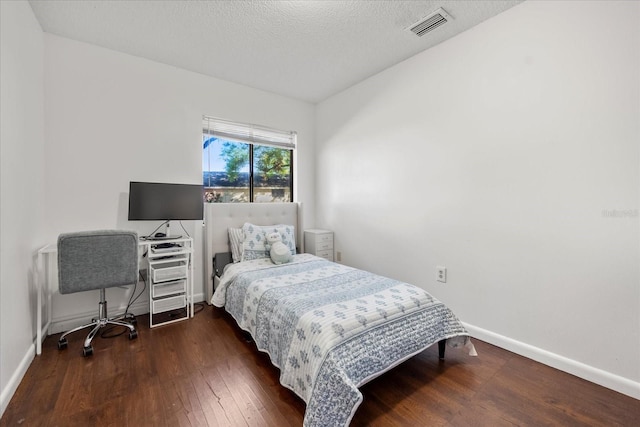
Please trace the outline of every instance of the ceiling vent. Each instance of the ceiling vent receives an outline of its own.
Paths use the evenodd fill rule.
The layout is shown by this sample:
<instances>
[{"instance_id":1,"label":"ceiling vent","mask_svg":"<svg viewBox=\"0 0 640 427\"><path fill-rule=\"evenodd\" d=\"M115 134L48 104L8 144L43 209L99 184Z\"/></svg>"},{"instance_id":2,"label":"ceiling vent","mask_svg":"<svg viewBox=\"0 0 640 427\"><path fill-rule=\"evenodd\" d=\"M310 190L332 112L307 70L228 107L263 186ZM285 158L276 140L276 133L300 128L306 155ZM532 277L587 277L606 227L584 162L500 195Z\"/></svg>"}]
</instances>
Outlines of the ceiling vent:
<instances>
[{"instance_id":1,"label":"ceiling vent","mask_svg":"<svg viewBox=\"0 0 640 427\"><path fill-rule=\"evenodd\" d=\"M415 34L420 37L453 19L444 9L440 8L434 12L408 27L409 30Z\"/></svg>"}]
</instances>

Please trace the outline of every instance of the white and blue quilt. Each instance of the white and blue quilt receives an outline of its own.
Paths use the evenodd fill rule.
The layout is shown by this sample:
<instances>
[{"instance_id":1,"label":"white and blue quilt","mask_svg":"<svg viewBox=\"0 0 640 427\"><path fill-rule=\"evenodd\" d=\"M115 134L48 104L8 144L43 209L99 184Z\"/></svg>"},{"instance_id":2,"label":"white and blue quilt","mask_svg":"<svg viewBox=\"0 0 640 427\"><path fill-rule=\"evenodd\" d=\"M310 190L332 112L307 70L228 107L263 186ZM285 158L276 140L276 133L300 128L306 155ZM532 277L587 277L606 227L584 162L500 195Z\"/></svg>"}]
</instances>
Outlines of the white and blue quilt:
<instances>
[{"instance_id":1,"label":"white and blue quilt","mask_svg":"<svg viewBox=\"0 0 640 427\"><path fill-rule=\"evenodd\" d=\"M326 260L309 254L298 254L291 263L275 265L267 258L228 265L212 298L212 304L226 309L243 329L251 334L258 349L269 354L273 364L281 370L280 382L304 400L307 405L304 420L304 426L347 426L363 398L358 387L441 340L457 337L460 344L468 340L468 333L450 309L421 288Z\"/></svg>"}]
</instances>

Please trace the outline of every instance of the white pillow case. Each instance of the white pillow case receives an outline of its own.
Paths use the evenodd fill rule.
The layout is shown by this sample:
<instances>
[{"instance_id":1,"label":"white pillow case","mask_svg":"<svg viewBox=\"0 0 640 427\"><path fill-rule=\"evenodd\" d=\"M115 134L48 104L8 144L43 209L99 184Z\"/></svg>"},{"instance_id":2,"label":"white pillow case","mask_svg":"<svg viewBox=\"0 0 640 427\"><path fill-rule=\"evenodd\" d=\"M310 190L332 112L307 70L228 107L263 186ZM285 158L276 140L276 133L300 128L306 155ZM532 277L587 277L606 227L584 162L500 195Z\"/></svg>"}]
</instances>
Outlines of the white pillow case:
<instances>
[{"instance_id":1,"label":"white pillow case","mask_svg":"<svg viewBox=\"0 0 640 427\"><path fill-rule=\"evenodd\" d=\"M249 223L245 223L242 228L244 236L242 247L242 253L241 257L242 261L264 258L270 258L269 249L271 248L266 240L266 233L277 232L281 235L283 243L288 247L292 255L296 255L295 234L295 230L294 226L281 224L268 226L259 226Z\"/></svg>"},{"instance_id":2,"label":"white pillow case","mask_svg":"<svg viewBox=\"0 0 640 427\"><path fill-rule=\"evenodd\" d=\"M242 252L244 237L244 233L242 228L229 228L228 230L230 246L231 247L232 259L234 263L240 262L242 259Z\"/></svg>"}]
</instances>

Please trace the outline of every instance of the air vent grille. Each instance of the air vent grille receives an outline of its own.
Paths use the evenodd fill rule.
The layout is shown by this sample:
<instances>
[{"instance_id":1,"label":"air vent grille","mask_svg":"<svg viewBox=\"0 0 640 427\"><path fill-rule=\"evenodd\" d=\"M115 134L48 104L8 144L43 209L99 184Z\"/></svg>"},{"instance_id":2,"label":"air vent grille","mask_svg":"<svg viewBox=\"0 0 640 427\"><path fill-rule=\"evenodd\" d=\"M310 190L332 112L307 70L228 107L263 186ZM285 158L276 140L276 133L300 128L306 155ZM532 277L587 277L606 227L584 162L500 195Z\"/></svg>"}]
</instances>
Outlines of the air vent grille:
<instances>
[{"instance_id":1,"label":"air vent grille","mask_svg":"<svg viewBox=\"0 0 640 427\"><path fill-rule=\"evenodd\" d=\"M441 8L431 14L425 17L416 23L409 27L409 30L415 34L420 37L446 23L453 18L443 9Z\"/></svg>"}]
</instances>

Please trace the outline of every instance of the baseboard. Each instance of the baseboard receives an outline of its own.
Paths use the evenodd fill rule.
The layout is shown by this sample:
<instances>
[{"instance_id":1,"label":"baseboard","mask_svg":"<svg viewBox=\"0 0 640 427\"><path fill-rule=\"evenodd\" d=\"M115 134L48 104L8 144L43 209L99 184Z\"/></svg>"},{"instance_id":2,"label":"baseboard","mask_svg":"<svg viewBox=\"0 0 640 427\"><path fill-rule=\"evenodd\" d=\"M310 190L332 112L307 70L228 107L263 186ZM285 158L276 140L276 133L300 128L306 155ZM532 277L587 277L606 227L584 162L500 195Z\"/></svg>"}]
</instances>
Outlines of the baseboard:
<instances>
[{"instance_id":1,"label":"baseboard","mask_svg":"<svg viewBox=\"0 0 640 427\"><path fill-rule=\"evenodd\" d=\"M196 294L195 292L193 295L193 299L194 303L202 302L205 301L205 296L203 292Z\"/></svg>"},{"instance_id":2,"label":"baseboard","mask_svg":"<svg viewBox=\"0 0 640 427\"><path fill-rule=\"evenodd\" d=\"M50 335L70 330L76 327L90 322L92 318L96 317L96 310L93 311L77 314L70 316L61 316L53 319L49 328L48 334ZM148 300L142 300L135 303L130 307L129 311L137 316L149 313L149 304ZM202 302L204 299L204 293L200 293L198 294L194 294L193 299L194 302ZM117 310L109 310L109 316L116 316L122 313L124 309Z\"/></svg>"},{"instance_id":3,"label":"baseboard","mask_svg":"<svg viewBox=\"0 0 640 427\"><path fill-rule=\"evenodd\" d=\"M465 327L471 336L486 342L554 368L637 399L640 399L640 383L556 354L507 337L495 333L463 322Z\"/></svg>"},{"instance_id":4,"label":"baseboard","mask_svg":"<svg viewBox=\"0 0 640 427\"><path fill-rule=\"evenodd\" d=\"M29 346L28 350L7 384L0 394L0 418L2 416L35 356L35 340L33 345ZM89 313L83 313L76 315L53 319L50 327L49 334L53 334L65 331L86 323L90 321L96 314L95 310ZM130 311L136 315L141 315L149 312L149 305L148 301L141 301L134 304L130 307ZM193 302L204 302L204 293L194 294Z\"/></svg>"},{"instance_id":5,"label":"baseboard","mask_svg":"<svg viewBox=\"0 0 640 427\"><path fill-rule=\"evenodd\" d=\"M86 312L70 315L54 317L51 322L48 333L50 335L70 330L74 328L91 322L91 319L97 317L97 307L96 309ZM149 311L149 304L147 300L135 302L128 311L136 316L148 313ZM124 308L120 309L108 309L108 317L118 316L124 312Z\"/></svg>"},{"instance_id":6,"label":"baseboard","mask_svg":"<svg viewBox=\"0 0 640 427\"><path fill-rule=\"evenodd\" d=\"M10 401L22 380L35 356L35 345L30 345L27 351L5 387L0 394L0 418L3 415Z\"/></svg>"}]
</instances>

